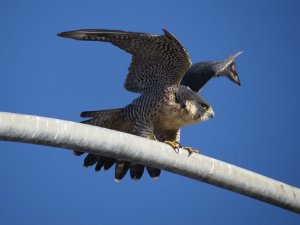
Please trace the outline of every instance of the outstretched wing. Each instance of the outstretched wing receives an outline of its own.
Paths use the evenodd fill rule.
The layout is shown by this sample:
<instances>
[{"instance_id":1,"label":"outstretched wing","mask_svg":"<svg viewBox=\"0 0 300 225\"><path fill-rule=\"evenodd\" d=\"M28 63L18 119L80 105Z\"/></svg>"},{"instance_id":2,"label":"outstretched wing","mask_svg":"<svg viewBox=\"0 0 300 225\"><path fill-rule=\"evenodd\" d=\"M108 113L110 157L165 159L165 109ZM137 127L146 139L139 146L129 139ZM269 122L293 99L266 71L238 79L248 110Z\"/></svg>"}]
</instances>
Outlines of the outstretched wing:
<instances>
[{"instance_id":1,"label":"outstretched wing","mask_svg":"<svg viewBox=\"0 0 300 225\"><path fill-rule=\"evenodd\" d=\"M132 61L130 65L129 70L124 86L129 91L140 93L148 93L163 89L172 85L178 85L191 64L188 54L184 48L176 38L169 32L163 29L165 35L157 35L142 33L130 32L115 30L78 30L59 33L58 36L81 40L85 40L109 42L131 54L132 54Z\"/></svg>"}]
</instances>

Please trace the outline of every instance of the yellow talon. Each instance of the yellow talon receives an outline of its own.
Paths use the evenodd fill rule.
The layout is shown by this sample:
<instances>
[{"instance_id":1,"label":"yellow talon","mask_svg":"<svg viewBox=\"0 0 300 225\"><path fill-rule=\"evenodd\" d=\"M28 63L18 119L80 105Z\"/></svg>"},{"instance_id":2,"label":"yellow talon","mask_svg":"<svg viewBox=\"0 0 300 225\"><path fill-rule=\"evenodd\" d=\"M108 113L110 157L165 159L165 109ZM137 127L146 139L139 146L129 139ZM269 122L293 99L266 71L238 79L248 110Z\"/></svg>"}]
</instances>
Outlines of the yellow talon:
<instances>
[{"instance_id":1,"label":"yellow talon","mask_svg":"<svg viewBox=\"0 0 300 225\"><path fill-rule=\"evenodd\" d=\"M179 151L178 143L179 145L179 143L175 141L165 141L163 142L171 146L176 152L177 154Z\"/></svg>"},{"instance_id":2,"label":"yellow talon","mask_svg":"<svg viewBox=\"0 0 300 225\"><path fill-rule=\"evenodd\" d=\"M174 149L178 149L178 143L175 141L165 141L163 142L169 145Z\"/></svg>"},{"instance_id":3,"label":"yellow talon","mask_svg":"<svg viewBox=\"0 0 300 225\"><path fill-rule=\"evenodd\" d=\"M181 146L182 148L187 150L189 153L190 156L192 153L197 153L197 154L201 152L199 150L195 150L190 147L185 147Z\"/></svg>"},{"instance_id":4,"label":"yellow talon","mask_svg":"<svg viewBox=\"0 0 300 225\"><path fill-rule=\"evenodd\" d=\"M201 152L199 150L195 150L190 147L186 147L181 145L179 142L175 141L165 141L163 142L171 146L177 153L179 152L179 148L182 148L188 151L190 156L193 153L197 153L197 154Z\"/></svg>"}]
</instances>

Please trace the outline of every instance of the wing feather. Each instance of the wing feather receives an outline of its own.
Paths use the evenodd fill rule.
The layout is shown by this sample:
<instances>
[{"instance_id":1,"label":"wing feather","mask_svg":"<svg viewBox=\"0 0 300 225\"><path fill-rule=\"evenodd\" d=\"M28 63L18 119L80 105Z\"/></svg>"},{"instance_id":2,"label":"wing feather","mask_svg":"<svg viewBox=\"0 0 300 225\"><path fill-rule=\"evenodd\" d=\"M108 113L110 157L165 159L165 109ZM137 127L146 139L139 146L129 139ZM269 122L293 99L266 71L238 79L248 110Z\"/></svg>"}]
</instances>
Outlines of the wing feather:
<instances>
[{"instance_id":1,"label":"wing feather","mask_svg":"<svg viewBox=\"0 0 300 225\"><path fill-rule=\"evenodd\" d=\"M148 93L160 90L172 85L179 85L182 78L190 66L191 62L187 52L177 39L169 32L163 29L165 35L157 35L135 32L131 32L116 30L92 30L78 30L59 33L58 36L81 40L99 41L108 42L124 50L132 55L132 61L129 67L129 72L125 81L124 87L130 91L140 93Z\"/></svg>"}]
</instances>

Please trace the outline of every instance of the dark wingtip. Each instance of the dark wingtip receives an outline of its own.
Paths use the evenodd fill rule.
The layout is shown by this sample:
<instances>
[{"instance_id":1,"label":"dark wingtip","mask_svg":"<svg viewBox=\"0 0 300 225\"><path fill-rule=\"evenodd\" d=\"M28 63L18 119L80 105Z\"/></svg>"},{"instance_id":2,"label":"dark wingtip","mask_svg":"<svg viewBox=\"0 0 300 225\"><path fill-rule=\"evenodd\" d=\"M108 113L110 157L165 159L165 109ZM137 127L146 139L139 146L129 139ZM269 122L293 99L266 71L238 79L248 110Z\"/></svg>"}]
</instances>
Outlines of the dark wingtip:
<instances>
[{"instance_id":1,"label":"dark wingtip","mask_svg":"<svg viewBox=\"0 0 300 225\"><path fill-rule=\"evenodd\" d=\"M241 86L241 83L237 73L236 68L232 68L234 69L230 69L229 73L226 76L233 82L239 86ZM240 55L244 51L239 51L231 55L222 62L224 62L226 67L230 66L232 63L236 63L235 62L236 57Z\"/></svg>"},{"instance_id":2,"label":"dark wingtip","mask_svg":"<svg viewBox=\"0 0 300 225\"><path fill-rule=\"evenodd\" d=\"M76 33L77 35L77 31L65 31L67 32L62 32L57 34L57 36L62 37L68 38L72 38L76 39L77 38Z\"/></svg>"},{"instance_id":3,"label":"dark wingtip","mask_svg":"<svg viewBox=\"0 0 300 225\"><path fill-rule=\"evenodd\" d=\"M163 29L164 35L165 35L174 39L177 40L177 39L172 33L167 30L163 28L162 31Z\"/></svg>"},{"instance_id":4,"label":"dark wingtip","mask_svg":"<svg viewBox=\"0 0 300 225\"><path fill-rule=\"evenodd\" d=\"M234 54L235 58L244 52L242 51L244 50L241 50L239 51Z\"/></svg>"},{"instance_id":5,"label":"dark wingtip","mask_svg":"<svg viewBox=\"0 0 300 225\"><path fill-rule=\"evenodd\" d=\"M95 172L99 172L101 169L103 165L101 160L98 160L98 161L94 169L95 169Z\"/></svg>"},{"instance_id":6,"label":"dark wingtip","mask_svg":"<svg viewBox=\"0 0 300 225\"><path fill-rule=\"evenodd\" d=\"M157 180L159 178L161 171L162 170L150 167L147 166L146 168L148 172L148 173L153 180Z\"/></svg>"},{"instance_id":7,"label":"dark wingtip","mask_svg":"<svg viewBox=\"0 0 300 225\"><path fill-rule=\"evenodd\" d=\"M238 76L234 79L234 83L235 83L239 86L241 86L241 82Z\"/></svg>"},{"instance_id":8,"label":"dark wingtip","mask_svg":"<svg viewBox=\"0 0 300 225\"><path fill-rule=\"evenodd\" d=\"M67 32L60 32L62 33L58 33L57 36L62 37L67 37Z\"/></svg>"},{"instance_id":9,"label":"dark wingtip","mask_svg":"<svg viewBox=\"0 0 300 225\"><path fill-rule=\"evenodd\" d=\"M115 165L115 181L118 182L125 176L130 166L130 163L125 161L117 161Z\"/></svg>"},{"instance_id":10,"label":"dark wingtip","mask_svg":"<svg viewBox=\"0 0 300 225\"><path fill-rule=\"evenodd\" d=\"M84 167L88 167L93 165L97 163L98 162L98 158L94 155L90 154L88 154L84 160L84 164L83 165Z\"/></svg>"},{"instance_id":11,"label":"dark wingtip","mask_svg":"<svg viewBox=\"0 0 300 225\"><path fill-rule=\"evenodd\" d=\"M233 54L227 57L224 61L229 63L235 61L235 60L239 55L243 53L243 51L239 51L237 52L236 52Z\"/></svg>"},{"instance_id":12,"label":"dark wingtip","mask_svg":"<svg viewBox=\"0 0 300 225\"><path fill-rule=\"evenodd\" d=\"M142 177L144 170L145 166L137 164L131 164L130 169L130 175L132 180L136 181L140 180L141 176Z\"/></svg>"},{"instance_id":13,"label":"dark wingtip","mask_svg":"<svg viewBox=\"0 0 300 225\"><path fill-rule=\"evenodd\" d=\"M167 29L163 28L162 29L164 33L169 33Z\"/></svg>"}]
</instances>

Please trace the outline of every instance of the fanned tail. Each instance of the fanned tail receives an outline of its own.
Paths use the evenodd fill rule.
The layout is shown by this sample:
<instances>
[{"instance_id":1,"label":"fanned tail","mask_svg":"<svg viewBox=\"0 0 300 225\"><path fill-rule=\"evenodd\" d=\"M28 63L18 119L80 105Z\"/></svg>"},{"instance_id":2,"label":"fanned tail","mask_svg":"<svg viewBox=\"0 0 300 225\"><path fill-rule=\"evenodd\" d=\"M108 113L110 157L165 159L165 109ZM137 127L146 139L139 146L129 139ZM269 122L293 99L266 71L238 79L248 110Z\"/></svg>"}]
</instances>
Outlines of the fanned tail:
<instances>
[{"instance_id":1,"label":"fanned tail","mask_svg":"<svg viewBox=\"0 0 300 225\"><path fill-rule=\"evenodd\" d=\"M92 118L81 122L81 123L112 129L126 132L128 129L128 122L125 121L123 117L123 109L121 108L119 109L104 110L90 111L86 111L81 113L80 116L86 118L92 117ZM109 157L101 156L100 156L92 154L88 154L85 158L83 163L84 167L87 167L95 165L95 171L100 171L102 167L106 170L107 170L113 166L116 161L117 160ZM74 155L79 156L85 153L85 152L74 150Z\"/></svg>"},{"instance_id":2,"label":"fanned tail","mask_svg":"<svg viewBox=\"0 0 300 225\"><path fill-rule=\"evenodd\" d=\"M146 166L142 165L112 158L93 154L89 153L85 158L83 163L84 167L95 166L95 171L97 172L104 168L104 170L109 170L115 163L115 181L120 181L126 174L129 169L130 171L130 175L132 180L138 180L142 177L145 167ZM116 130L124 132L130 133L130 122L125 120L123 113L123 108L118 109L89 111L81 112L80 116L84 118L92 118L81 122L82 123ZM156 179L159 177L161 170L149 167L146 168L151 178ZM74 155L79 156L84 154L85 152L74 150Z\"/></svg>"}]
</instances>

